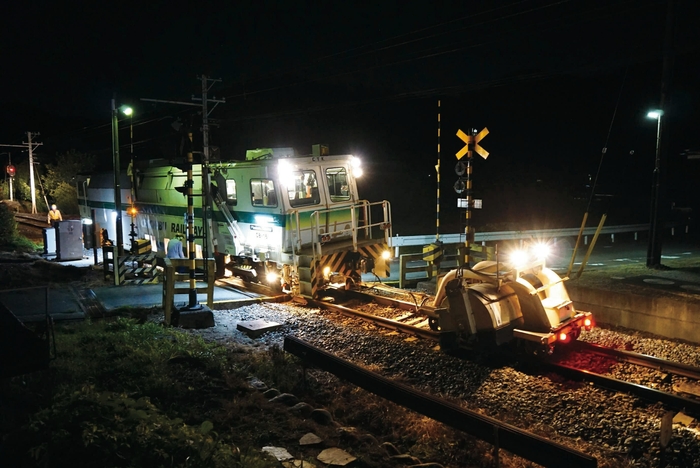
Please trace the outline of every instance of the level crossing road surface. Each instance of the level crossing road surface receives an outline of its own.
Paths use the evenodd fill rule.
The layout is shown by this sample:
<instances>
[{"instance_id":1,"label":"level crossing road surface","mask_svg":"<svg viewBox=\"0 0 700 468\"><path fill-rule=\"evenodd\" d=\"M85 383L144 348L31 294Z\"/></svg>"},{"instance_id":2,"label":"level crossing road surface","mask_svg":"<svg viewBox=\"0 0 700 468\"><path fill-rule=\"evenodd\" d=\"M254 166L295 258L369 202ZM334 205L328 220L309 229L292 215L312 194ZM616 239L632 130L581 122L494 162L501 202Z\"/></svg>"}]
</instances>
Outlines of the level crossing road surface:
<instances>
[{"instance_id":1,"label":"level crossing road surface","mask_svg":"<svg viewBox=\"0 0 700 468\"><path fill-rule=\"evenodd\" d=\"M594 248L585 268L602 269L624 265L646 265L647 245L645 241L632 241L612 243L599 240ZM550 245L550 255L546 261L546 265L560 275L564 275L568 268L573 250L574 240L563 239ZM668 243L663 246L661 261L682 258L695 259L700 268L700 246L686 243ZM373 273L362 274L363 281L368 283L377 282L399 282L399 273L400 261L395 257L390 263L390 277L378 279ZM578 271L589 246L584 245L579 247L572 271ZM406 275L407 280L419 280L427 277L426 272L411 272ZM442 269L457 268L456 260L442 262ZM423 266L427 263L421 261L409 262L409 267L416 267ZM499 262L507 260L508 251L501 250Z\"/></svg>"},{"instance_id":2,"label":"level crossing road surface","mask_svg":"<svg viewBox=\"0 0 700 468\"><path fill-rule=\"evenodd\" d=\"M60 289L40 287L26 288L0 291L0 302L16 316L22 323L43 321L47 310L54 320L81 320L85 318L84 312L73 289L60 288Z\"/></svg>"}]
</instances>

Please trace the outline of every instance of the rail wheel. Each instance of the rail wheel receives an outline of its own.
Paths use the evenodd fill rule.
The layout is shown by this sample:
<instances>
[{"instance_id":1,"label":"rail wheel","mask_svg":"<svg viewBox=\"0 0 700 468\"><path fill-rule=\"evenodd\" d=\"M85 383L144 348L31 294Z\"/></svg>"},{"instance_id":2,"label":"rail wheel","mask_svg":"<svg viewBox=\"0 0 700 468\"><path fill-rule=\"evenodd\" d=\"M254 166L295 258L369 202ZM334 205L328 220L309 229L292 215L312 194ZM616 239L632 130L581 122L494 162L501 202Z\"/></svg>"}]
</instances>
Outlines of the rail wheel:
<instances>
[{"instance_id":1,"label":"rail wheel","mask_svg":"<svg viewBox=\"0 0 700 468\"><path fill-rule=\"evenodd\" d=\"M440 331L439 321L438 318L433 317L429 317L428 322L430 329L434 331Z\"/></svg>"}]
</instances>

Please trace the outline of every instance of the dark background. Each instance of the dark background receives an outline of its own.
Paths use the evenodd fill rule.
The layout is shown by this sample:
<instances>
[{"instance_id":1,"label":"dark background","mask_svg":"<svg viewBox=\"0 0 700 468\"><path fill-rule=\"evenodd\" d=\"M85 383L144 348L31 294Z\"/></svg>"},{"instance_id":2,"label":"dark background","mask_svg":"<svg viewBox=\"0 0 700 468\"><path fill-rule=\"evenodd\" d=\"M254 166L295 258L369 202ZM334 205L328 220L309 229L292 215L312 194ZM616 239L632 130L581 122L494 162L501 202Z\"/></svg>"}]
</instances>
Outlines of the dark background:
<instances>
[{"instance_id":1,"label":"dark background","mask_svg":"<svg viewBox=\"0 0 700 468\"><path fill-rule=\"evenodd\" d=\"M209 95L227 99L212 112L211 142L223 159L243 158L247 148L293 146L301 153L310 153L313 143L329 144L332 154L352 153L364 159L365 175L359 187L364 198L391 200L396 234L432 233L435 229L437 138L437 101L441 101L442 160L441 223L443 232L459 232L463 216L456 207L454 154L463 146L455 131L487 127L491 132L481 145L491 153L487 161L476 156L473 175L474 196L483 199L484 209L473 216L478 229L577 227L586 208L603 149L607 146L592 207L592 223L607 211L610 224L648 222L657 124L645 114L659 105L667 0L549 0L459 2L337 2L286 1L91 3L26 2L4 5L0 33L3 70L0 103L0 143L20 144L28 130L41 132L39 156L42 165L71 148L97 155L100 169L111 170L110 100L115 92L118 104L132 104L136 114L119 122L123 166L129 161L129 124L133 125L134 154L140 159L176 156L179 139L171 124L178 119L192 127L199 142L201 119L195 107L147 103L140 98L188 101L201 91L200 74L223 80L212 87ZM700 54L699 1L675 0L672 52L674 56L670 103L667 109L667 158L663 212L668 220L688 217L670 206L700 208L696 191L700 161L687 159L687 150L700 150L697 128L700 118Z\"/></svg>"}]
</instances>

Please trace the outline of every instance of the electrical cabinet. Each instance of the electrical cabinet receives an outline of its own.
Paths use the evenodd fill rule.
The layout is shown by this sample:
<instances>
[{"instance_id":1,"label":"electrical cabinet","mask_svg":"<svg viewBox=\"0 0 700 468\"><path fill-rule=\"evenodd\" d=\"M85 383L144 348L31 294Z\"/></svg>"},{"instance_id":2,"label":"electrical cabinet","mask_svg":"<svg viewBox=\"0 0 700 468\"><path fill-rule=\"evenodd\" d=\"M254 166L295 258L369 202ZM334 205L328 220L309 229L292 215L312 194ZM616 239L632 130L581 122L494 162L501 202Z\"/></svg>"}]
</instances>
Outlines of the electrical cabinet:
<instances>
[{"instance_id":1,"label":"electrical cabinet","mask_svg":"<svg viewBox=\"0 0 700 468\"><path fill-rule=\"evenodd\" d=\"M57 256L58 261L80 260L83 256L82 231L81 220L67 220L56 223L56 234Z\"/></svg>"}]
</instances>

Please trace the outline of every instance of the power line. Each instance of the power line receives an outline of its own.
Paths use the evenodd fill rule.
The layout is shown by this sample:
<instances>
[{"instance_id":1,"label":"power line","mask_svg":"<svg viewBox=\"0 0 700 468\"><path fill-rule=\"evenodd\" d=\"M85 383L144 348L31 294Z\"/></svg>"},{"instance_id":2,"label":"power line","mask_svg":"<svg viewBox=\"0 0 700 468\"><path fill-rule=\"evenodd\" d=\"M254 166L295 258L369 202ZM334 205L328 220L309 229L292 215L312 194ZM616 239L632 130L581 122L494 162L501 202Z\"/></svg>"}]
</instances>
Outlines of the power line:
<instances>
[{"instance_id":1,"label":"power line","mask_svg":"<svg viewBox=\"0 0 700 468\"><path fill-rule=\"evenodd\" d=\"M437 57L455 53L491 44L495 42L501 42L506 40L503 34L494 31L489 39L459 47L453 47L447 50L439 50L445 47L449 47L452 43L445 44L417 52L419 55L402 59L344 71L282 84L258 90L244 92L228 96L227 99L243 97L285 89L301 85L370 71ZM532 30L543 31L542 26L552 23L557 23L546 30L566 27L568 25L561 23L562 19L576 18L580 16L580 12L574 12L556 18L544 20L530 26L529 30L523 33L530 34ZM628 0L621 3L603 6L589 11L591 15L598 11L608 10L613 7L630 4L637 5L633 0ZM489 21L490 22L522 15L552 5L549 4L545 6L503 16ZM651 5L611 13L607 16L647 8ZM588 18L588 22L602 17L598 14ZM566 2L570 0L563 0L555 4Z\"/></svg>"}]
</instances>

